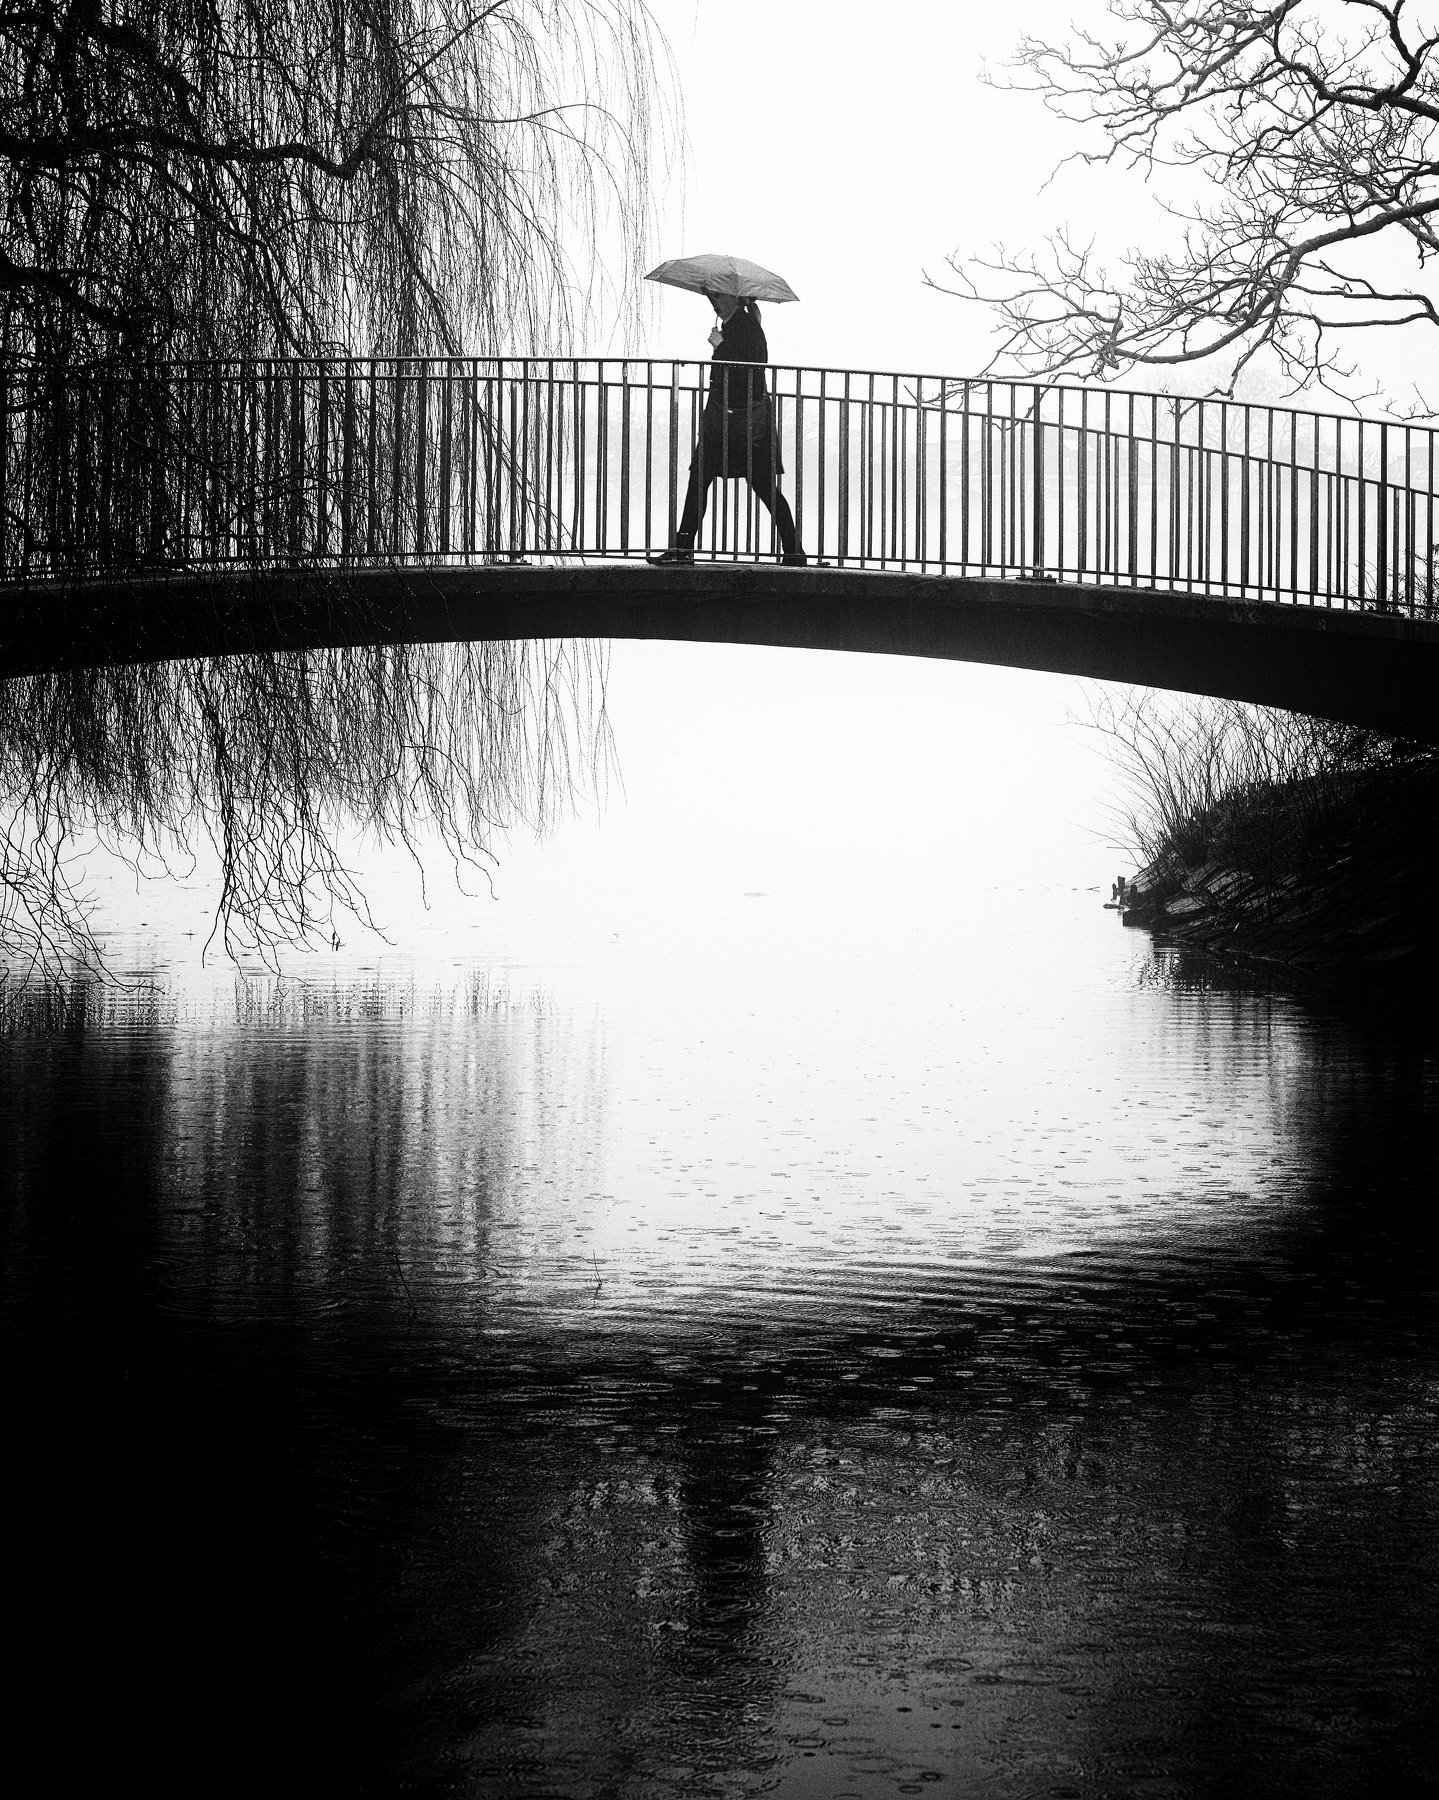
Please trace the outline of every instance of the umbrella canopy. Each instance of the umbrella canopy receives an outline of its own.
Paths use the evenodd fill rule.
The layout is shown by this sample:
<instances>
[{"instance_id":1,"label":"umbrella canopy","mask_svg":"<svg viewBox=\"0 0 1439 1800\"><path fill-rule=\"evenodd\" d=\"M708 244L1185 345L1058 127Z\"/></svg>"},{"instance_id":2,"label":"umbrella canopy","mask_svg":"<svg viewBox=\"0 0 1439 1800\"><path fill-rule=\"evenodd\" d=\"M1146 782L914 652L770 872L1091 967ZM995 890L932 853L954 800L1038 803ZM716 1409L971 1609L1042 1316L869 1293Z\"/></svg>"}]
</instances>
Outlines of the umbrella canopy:
<instances>
[{"instance_id":1,"label":"umbrella canopy","mask_svg":"<svg viewBox=\"0 0 1439 1800\"><path fill-rule=\"evenodd\" d=\"M696 292L778 302L798 301L798 297L783 278L752 262L726 254L704 254L664 262L647 275L646 279Z\"/></svg>"}]
</instances>

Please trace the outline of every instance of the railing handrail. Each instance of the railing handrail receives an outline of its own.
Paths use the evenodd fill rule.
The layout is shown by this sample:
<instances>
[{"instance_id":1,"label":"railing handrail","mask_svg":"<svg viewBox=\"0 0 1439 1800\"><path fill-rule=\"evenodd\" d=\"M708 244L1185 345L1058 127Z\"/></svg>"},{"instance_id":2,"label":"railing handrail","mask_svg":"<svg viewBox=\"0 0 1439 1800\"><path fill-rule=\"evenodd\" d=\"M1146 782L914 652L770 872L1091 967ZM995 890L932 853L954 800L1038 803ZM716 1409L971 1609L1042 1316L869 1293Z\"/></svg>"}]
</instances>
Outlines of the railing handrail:
<instances>
[{"instance_id":1,"label":"railing handrail","mask_svg":"<svg viewBox=\"0 0 1439 1800\"><path fill-rule=\"evenodd\" d=\"M762 366L769 371L940 385L958 392L997 388L1152 402L1184 408L1220 408L1312 420L1354 428L1433 434L1439 431L1439 419L1432 423L1211 394L1191 395L1113 385L1023 376L979 375L771 361L765 365L719 364L738 368ZM156 373L365 367L420 371L442 365L572 365L710 368L718 358L557 352L483 353L437 351L428 353L327 353L287 356L140 360L104 359L70 366L61 378L91 378L105 371L128 379L141 367ZM13 380L22 369L32 368L13 355L0 358L0 381Z\"/></svg>"}]
</instances>

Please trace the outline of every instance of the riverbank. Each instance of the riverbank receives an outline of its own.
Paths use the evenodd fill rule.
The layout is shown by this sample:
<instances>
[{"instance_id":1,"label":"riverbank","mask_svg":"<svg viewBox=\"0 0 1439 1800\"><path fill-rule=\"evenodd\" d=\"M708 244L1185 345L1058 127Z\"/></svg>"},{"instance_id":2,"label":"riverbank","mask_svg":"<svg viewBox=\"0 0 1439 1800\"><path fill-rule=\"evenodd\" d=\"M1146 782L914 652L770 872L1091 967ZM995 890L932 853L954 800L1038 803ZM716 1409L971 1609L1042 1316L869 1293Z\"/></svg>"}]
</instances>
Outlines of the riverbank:
<instances>
[{"instance_id":1,"label":"riverbank","mask_svg":"<svg viewBox=\"0 0 1439 1800\"><path fill-rule=\"evenodd\" d=\"M1192 820L1124 888L1119 909L1124 923L1210 954L1373 984L1433 985L1439 973L1434 924L1434 837L1439 815L1439 758L1366 769L1336 782L1320 777L1250 789L1227 797L1209 816Z\"/></svg>"}]
</instances>

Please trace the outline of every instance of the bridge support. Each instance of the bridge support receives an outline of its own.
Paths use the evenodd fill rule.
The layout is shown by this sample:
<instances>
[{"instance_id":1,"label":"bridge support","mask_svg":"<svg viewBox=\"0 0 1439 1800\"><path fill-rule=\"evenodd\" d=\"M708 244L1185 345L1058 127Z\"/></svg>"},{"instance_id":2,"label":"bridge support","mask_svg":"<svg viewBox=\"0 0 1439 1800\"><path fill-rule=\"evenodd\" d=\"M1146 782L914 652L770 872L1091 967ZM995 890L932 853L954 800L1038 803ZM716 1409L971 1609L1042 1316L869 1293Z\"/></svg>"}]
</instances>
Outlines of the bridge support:
<instances>
[{"instance_id":1,"label":"bridge support","mask_svg":"<svg viewBox=\"0 0 1439 1800\"><path fill-rule=\"evenodd\" d=\"M160 577L60 586L0 588L0 678L99 664L370 643L583 637L725 642L931 657L1006 665L1206 694L1297 710L1439 743L1439 622L1393 614L1222 600L1195 593L820 567L797 570L743 563L702 563L657 569L631 564L516 565Z\"/></svg>"}]
</instances>

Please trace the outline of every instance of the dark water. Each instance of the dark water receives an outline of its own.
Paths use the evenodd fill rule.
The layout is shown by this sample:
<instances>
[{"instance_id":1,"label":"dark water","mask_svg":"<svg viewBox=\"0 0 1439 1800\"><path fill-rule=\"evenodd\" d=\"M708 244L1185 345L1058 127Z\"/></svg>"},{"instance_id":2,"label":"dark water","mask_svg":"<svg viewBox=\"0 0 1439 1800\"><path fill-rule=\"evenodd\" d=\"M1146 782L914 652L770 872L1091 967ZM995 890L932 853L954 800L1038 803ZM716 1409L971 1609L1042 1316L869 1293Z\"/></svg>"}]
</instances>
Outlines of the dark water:
<instances>
[{"instance_id":1,"label":"dark water","mask_svg":"<svg viewBox=\"0 0 1439 1800\"><path fill-rule=\"evenodd\" d=\"M1033 979L995 985L929 1022L893 969L797 1010L782 990L768 1012L724 974L674 995L681 1032L653 994L627 1013L461 972L446 987L362 974L288 990L236 982L202 1005L167 992L86 1001L64 1019L19 1006L0 1050L5 1337L12 1755L39 1753L50 1789L509 1796L1354 1795L1434 1792L1439 1548L1439 1265L1428 1235L1437 1189L1435 1040L1402 1012L1223 986L1096 924L1088 901L1066 991L1037 951Z\"/></svg>"}]
</instances>

